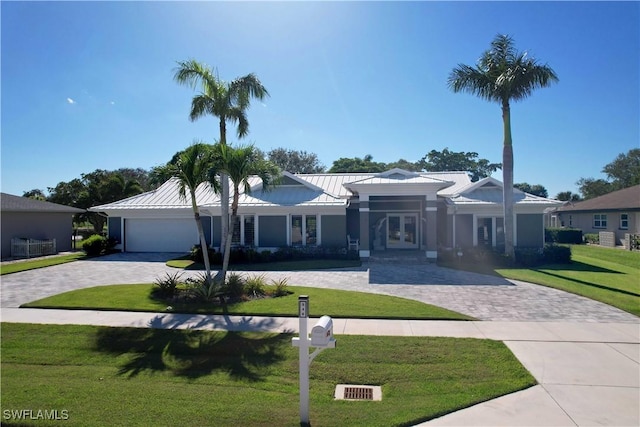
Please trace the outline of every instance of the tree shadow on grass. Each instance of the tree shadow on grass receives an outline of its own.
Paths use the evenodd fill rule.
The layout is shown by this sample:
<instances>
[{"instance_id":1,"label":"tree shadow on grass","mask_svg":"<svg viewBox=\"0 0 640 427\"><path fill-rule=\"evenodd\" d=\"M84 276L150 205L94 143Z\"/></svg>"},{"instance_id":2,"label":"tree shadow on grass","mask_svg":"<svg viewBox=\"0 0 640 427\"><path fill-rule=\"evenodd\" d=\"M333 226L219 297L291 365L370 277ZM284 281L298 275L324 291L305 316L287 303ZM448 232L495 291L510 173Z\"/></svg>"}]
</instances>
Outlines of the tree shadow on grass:
<instances>
[{"instance_id":1,"label":"tree shadow on grass","mask_svg":"<svg viewBox=\"0 0 640 427\"><path fill-rule=\"evenodd\" d=\"M532 270L542 274L569 281L582 285L622 294L631 296L640 297L640 294L635 292L625 290L599 284L578 279L565 276L566 275L552 273L548 270L554 270L545 267L545 270L538 269ZM555 271L567 271L567 268L561 269L559 268ZM570 269L573 271L593 271L591 270L576 270ZM620 274L620 272L612 271L605 271L608 272Z\"/></svg>"},{"instance_id":2,"label":"tree shadow on grass","mask_svg":"<svg viewBox=\"0 0 640 427\"><path fill-rule=\"evenodd\" d=\"M261 381L270 365L284 360L286 349L291 346L291 338L290 334L256 333L237 331L205 331L189 329L117 328L104 327L99 329L96 335L95 346L98 351L120 356L125 356L126 360L119 369L119 374L133 377L145 372L168 372L178 376L194 379L217 372L225 372L230 376L240 380Z\"/></svg>"}]
</instances>

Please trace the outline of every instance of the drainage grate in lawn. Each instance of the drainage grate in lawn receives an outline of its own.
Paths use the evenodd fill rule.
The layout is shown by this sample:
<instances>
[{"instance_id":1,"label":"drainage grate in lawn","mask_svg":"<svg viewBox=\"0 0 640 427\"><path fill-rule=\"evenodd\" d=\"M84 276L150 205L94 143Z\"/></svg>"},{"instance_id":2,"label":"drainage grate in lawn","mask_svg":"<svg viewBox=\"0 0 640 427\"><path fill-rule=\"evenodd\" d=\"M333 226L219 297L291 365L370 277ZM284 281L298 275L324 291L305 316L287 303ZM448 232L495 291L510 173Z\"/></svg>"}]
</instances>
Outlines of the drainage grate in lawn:
<instances>
[{"instance_id":1,"label":"drainage grate in lawn","mask_svg":"<svg viewBox=\"0 0 640 427\"><path fill-rule=\"evenodd\" d=\"M358 385L340 384L336 386L334 396L336 400L373 400L378 401L382 399L381 386Z\"/></svg>"}]
</instances>

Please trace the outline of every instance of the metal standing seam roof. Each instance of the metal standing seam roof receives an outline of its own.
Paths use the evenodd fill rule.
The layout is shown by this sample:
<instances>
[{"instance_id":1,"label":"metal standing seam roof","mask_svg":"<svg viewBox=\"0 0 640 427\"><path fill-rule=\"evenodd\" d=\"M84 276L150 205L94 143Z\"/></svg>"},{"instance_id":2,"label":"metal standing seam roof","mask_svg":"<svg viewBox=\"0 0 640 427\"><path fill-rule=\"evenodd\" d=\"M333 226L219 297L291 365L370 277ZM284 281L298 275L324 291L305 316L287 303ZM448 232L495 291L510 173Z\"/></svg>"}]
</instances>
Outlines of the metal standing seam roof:
<instances>
[{"instance_id":1,"label":"metal standing seam roof","mask_svg":"<svg viewBox=\"0 0 640 427\"><path fill-rule=\"evenodd\" d=\"M468 193L465 193L449 197L450 204L461 205L467 205L490 204L502 205L503 201L503 193L502 188L492 188L490 189L477 189ZM563 203L556 200L545 198L522 192L518 190L514 190L514 204L542 205L547 206L558 206Z\"/></svg>"},{"instance_id":2,"label":"metal standing seam roof","mask_svg":"<svg viewBox=\"0 0 640 427\"><path fill-rule=\"evenodd\" d=\"M630 187L612 192L607 194L580 202L568 203L557 209L561 212L597 211L612 210L640 210L640 185Z\"/></svg>"}]
</instances>

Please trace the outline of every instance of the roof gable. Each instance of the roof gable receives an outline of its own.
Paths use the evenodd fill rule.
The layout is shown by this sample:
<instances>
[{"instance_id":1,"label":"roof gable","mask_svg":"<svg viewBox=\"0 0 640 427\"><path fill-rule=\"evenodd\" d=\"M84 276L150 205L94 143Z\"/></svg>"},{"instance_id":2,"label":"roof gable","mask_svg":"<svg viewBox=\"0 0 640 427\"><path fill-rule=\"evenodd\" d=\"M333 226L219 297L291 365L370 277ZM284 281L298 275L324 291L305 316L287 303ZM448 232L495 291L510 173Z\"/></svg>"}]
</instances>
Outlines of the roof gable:
<instances>
[{"instance_id":1,"label":"roof gable","mask_svg":"<svg viewBox=\"0 0 640 427\"><path fill-rule=\"evenodd\" d=\"M634 186L612 192L595 198L573 203L568 203L557 210L561 211L571 211L575 212L579 211L628 210L640 210L640 185Z\"/></svg>"}]
</instances>

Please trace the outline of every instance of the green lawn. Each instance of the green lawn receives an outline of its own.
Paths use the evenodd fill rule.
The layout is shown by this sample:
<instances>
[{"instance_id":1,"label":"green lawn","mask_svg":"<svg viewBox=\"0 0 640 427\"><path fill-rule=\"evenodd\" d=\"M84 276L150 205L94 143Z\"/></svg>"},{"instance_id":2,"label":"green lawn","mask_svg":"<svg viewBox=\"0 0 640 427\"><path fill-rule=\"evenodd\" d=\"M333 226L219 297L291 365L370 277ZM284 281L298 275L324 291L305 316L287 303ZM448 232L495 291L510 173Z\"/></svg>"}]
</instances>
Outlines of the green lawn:
<instances>
[{"instance_id":1,"label":"green lawn","mask_svg":"<svg viewBox=\"0 0 640 427\"><path fill-rule=\"evenodd\" d=\"M24 271L56 265L74 261L87 257L84 252L80 251L75 253L62 255L53 257L42 258L25 261L13 262L0 264L0 275L9 274Z\"/></svg>"},{"instance_id":2,"label":"green lawn","mask_svg":"<svg viewBox=\"0 0 640 427\"><path fill-rule=\"evenodd\" d=\"M178 303L171 303L174 312L183 313L207 313L218 314L280 316L297 316L297 300L299 295L308 295L310 299L310 315L315 316L328 315L338 318L374 318L464 320L473 320L470 317L438 307L407 299L396 297L350 291L292 286L287 288L294 293L287 296L276 298L266 298L222 306L212 304ZM23 307L89 309L165 312L168 303L154 299L151 295L152 284L136 284L134 285L111 285L75 290L21 305Z\"/></svg>"},{"instance_id":3,"label":"green lawn","mask_svg":"<svg viewBox=\"0 0 640 427\"><path fill-rule=\"evenodd\" d=\"M314 270L341 268L361 267L362 263L360 260L345 260L323 259L308 259L310 260L279 261L256 263L238 263L230 264L230 270L235 271L291 271ZM204 271L204 264L194 262L187 256L170 260L166 264L170 267L193 271ZM210 267L214 270L223 268L221 265L213 265Z\"/></svg>"},{"instance_id":4,"label":"green lawn","mask_svg":"<svg viewBox=\"0 0 640 427\"><path fill-rule=\"evenodd\" d=\"M298 403L298 352L291 344L292 335L75 326L17 324L3 323L1 332L2 372L2 413L25 409L57 411L68 416L64 426L175 426L299 426ZM315 359L310 370L310 418L313 426L409 426L484 401L534 385L535 381L503 343L489 340L442 338L337 336L338 348L326 350ZM382 385L383 399L379 402L334 401L334 387L339 383ZM3 416L3 425L50 425L43 421L12 421Z\"/></svg>"},{"instance_id":5,"label":"green lawn","mask_svg":"<svg viewBox=\"0 0 640 427\"><path fill-rule=\"evenodd\" d=\"M619 308L640 317L640 252L635 252L618 249L586 245L571 245L572 255L572 264L566 264L544 265L538 268L524 269L511 268L507 269L495 269L497 273L506 278L520 280L552 287L584 296Z\"/></svg>"}]
</instances>

